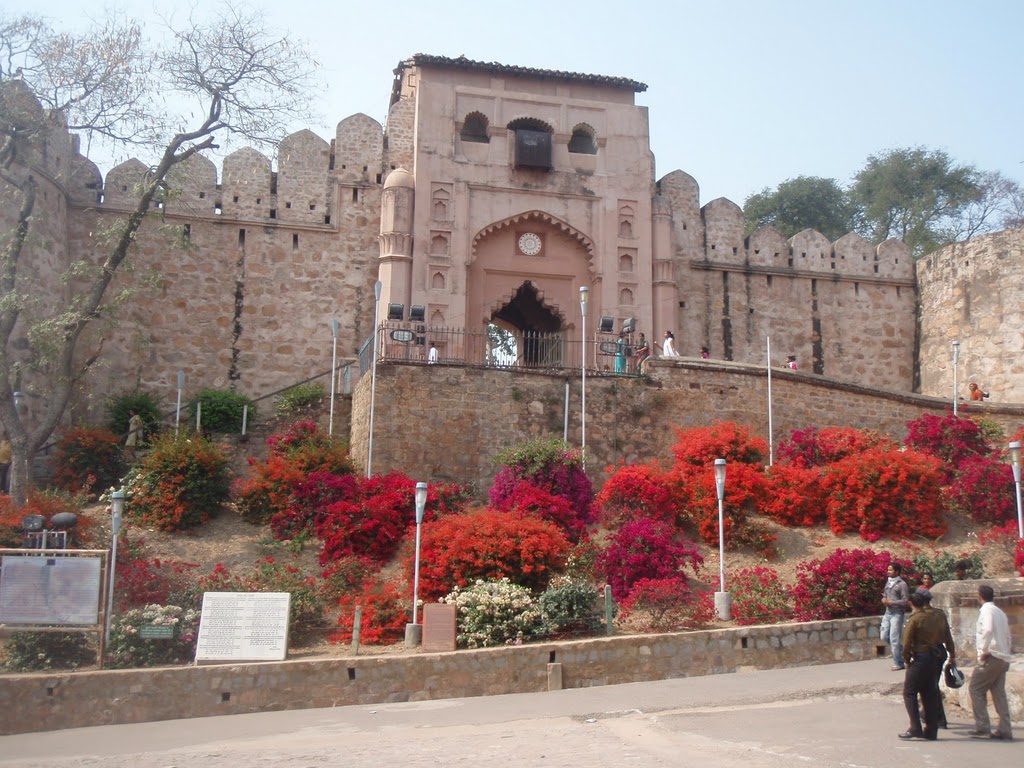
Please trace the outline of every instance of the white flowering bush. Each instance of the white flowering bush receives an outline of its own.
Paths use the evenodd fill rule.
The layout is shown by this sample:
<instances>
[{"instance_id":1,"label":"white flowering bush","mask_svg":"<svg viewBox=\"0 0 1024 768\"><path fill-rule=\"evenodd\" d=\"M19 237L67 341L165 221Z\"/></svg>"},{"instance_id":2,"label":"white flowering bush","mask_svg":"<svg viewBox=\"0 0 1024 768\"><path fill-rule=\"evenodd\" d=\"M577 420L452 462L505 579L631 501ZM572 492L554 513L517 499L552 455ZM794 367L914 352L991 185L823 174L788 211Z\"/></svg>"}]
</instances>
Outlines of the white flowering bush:
<instances>
[{"instance_id":1,"label":"white flowering bush","mask_svg":"<svg viewBox=\"0 0 1024 768\"><path fill-rule=\"evenodd\" d=\"M457 588L441 600L446 603L456 605L458 615L458 629L457 642L462 646L473 648L512 644L519 644L539 632L542 624L540 609L535 605L530 589L511 583L507 577L497 581L477 580L471 587Z\"/></svg>"},{"instance_id":2,"label":"white flowering bush","mask_svg":"<svg viewBox=\"0 0 1024 768\"><path fill-rule=\"evenodd\" d=\"M107 665L116 668L141 667L187 663L194 659L200 616L199 611L178 606L150 604L144 607L130 610L116 617L112 624L110 641L107 646ZM143 625L168 626L173 627L172 639L142 638L140 630Z\"/></svg>"}]
</instances>

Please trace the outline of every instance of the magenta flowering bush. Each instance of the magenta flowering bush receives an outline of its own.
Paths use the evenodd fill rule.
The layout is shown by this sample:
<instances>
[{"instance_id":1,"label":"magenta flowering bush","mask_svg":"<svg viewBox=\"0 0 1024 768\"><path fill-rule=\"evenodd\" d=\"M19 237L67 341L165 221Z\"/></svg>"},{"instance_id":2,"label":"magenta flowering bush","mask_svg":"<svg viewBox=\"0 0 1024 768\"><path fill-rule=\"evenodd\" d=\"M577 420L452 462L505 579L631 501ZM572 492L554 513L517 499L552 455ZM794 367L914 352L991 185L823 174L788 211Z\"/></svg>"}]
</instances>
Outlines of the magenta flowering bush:
<instances>
[{"instance_id":1,"label":"magenta flowering bush","mask_svg":"<svg viewBox=\"0 0 1024 768\"><path fill-rule=\"evenodd\" d=\"M978 522L997 526L1016 519L1016 509L1015 498L1012 492L1014 482L1011 465L989 456L970 456L962 460L956 473L947 490L947 503L949 508L968 515Z\"/></svg>"},{"instance_id":2,"label":"magenta flowering bush","mask_svg":"<svg viewBox=\"0 0 1024 768\"><path fill-rule=\"evenodd\" d=\"M838 549L824 559L805 562L798 565L796 586L791 590L797 619L803 621L823 620L867 616L881 612L880 600L888 566L894 560L888 552ZM912 569L911 562L898 560L908 574Z\"/></svg>"},{"instance_id":3,"label":"magenta flowering bush","mask_svg":"<svg viewBox=\"0 0 1024 768\"><path fill-rule=\"evenodd\" d=\"M731 575L728 581L728 589L731 595L732 618L740 625L778 623L793 620L793 610L789 592L774 569L762 566L757 566L753 568L743 569Z\"/></svg>"},{"instance_id":4,"label":"magenta flowering bush","mask_svg":"<svg viewBox=\"0 0 1024 768\"><path fill-rule=\"evenodd\" d=\"M519 483L524 481L551 494L567 499L571 505L579 522L585 526L594 521L593 498L593 486L583 467L582 455L579 450L568 448L564 442L558 439L546 439L526 442L498 454L494 460L503 467L497 473L489 495L492 506L499 509L507 508L507 500L516 490Z\"/></svg>"},{"instance_id":5,"label":"magenta flowering bush","mask_svg":"<svg viewBox=\"0 0 1024 768\"><path fill-rule=\"evenodd\" d=\"M907 446L940 459L943 464L943 483L949 483L959 468L967 459L991 455L991 448L987 443L981 427L972 419L952 414L951 409L943 416L925 414L907 423L907 436L904 442Z\"/></svg>"},{"instance_id":6,"label":"magenta flowering bush","mask_svg":"<svg viewBox=\"0 0 1024 768\"><path fill-rule=\"evenodd\" d=\"M666 523L645 518L640 518L625 523L613 533L609 545L598 558L598 566L605 574L615 600L621 600L628 595L639 580L676 578L686 580L683 569L688 566L696 573L704 562L694 543L682 537L674 527Z\"/></svg>"}]
</instances>

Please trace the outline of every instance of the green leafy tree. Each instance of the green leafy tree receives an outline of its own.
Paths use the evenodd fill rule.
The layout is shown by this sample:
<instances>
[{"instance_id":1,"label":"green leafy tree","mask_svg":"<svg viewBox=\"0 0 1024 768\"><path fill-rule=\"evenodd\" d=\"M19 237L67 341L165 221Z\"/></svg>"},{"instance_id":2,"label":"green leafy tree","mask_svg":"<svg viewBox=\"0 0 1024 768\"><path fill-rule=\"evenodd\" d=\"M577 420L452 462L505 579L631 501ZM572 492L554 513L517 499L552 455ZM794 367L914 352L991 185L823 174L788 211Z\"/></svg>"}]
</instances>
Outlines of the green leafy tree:
<instances>
[{"instance_id":1,"label":"green leafy tree","mask_svg":"<svg viewBox=\"0 0 1024 768\"><path fill-rule=\"evenodd\" d=\"M771 225L787 238L805 229L814 229L834 241L853 229L853 209L847 193L835 179L807 176L800 176L780 183L775 189L766 188L749 196L745 202L744 211L746 234L750 234L762 226Z\"/></svg>"},{"instance_id":2,"label":"green leafy tree","mask_svg":"<svg viewBox=\"0 0 1024 768\"><path fill-rule=\"evenodd\" d=\"M103 340L118 309L131 294L114 280L120 269L130 266L135 242L146 219L159 216L159 202L172 191L174 170L193 156L216 148L221 137L272 145L293 120L306 119L315 66L302 46L268 29L260 13L229 4L217 6L201 24L189 16L181 26L169 26L169 44L157 46L145 42L139 23L112 17L80 33L61 33L37 17L0 18L0 416L12 442L11 492L17 504L24 503L31 459L56 428L85 374L101 357ZM40 180L52 172L45 167L49 137L64 130L107 144L152 158L149 169L132 191L124 212L97 234L98 253L72 254L56 290L36 279L37 248L46 248L46 216L37 207ZM38 396L29 421L14 406L13 391L19 387ZM172 114L170 105L183 105L180 114Z\"/></svg>"},{"instance_id":3,"label":"green leafy tree","mask_svg":"<svg viewBox=\"0 0 1024 768\"><path fill-rule=\"evenodd\" d=\"M850 190L851 197L858 210L858 231L875 243L892 238L903 239L915 257L922 256L957 239L958 228L968 208L980 198L980 172L972 166L958 164L944 151L918 147L889 150L869 157L864 168L857 174Z\"/></svg>"}]
</instances>

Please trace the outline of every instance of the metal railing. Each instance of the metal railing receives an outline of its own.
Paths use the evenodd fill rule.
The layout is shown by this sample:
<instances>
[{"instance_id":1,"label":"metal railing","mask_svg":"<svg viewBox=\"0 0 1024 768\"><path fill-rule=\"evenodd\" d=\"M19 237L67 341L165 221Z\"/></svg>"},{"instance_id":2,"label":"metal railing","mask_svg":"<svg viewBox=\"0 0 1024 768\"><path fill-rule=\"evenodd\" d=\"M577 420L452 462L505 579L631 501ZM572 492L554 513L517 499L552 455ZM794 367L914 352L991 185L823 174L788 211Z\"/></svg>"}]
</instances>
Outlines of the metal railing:
<instances>
[{"instance_id":1,"label":"metal railing","mask_svg":"<svg viewBox=\"0 0 1024 768\"><path fill-rule=\"evenodd\" d=\"M517 332L502 339L484 331L470 331L462 328L432 327L401 322L384 322L378 328L378 363L393 363L432 364L542 372L581 371L582 365L583 343L577 338L570 338L563 332ZM616 334L597 334L586 341L588 373L635 376L638 372L631 339L626 339L620 349ZM372 336L362 344L359 355L361 373L368 372L372 364Z\"/></svg>"}]
</instances>

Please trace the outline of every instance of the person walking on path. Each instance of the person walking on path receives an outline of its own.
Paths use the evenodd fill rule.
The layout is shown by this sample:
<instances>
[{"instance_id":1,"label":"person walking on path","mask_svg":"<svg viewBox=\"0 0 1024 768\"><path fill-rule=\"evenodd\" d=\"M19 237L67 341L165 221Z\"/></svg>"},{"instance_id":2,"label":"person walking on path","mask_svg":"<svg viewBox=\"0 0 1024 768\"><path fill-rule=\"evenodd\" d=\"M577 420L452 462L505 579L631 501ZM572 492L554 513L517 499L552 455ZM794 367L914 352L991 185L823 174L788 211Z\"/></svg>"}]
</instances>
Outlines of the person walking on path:
<instances>
[{"instance_id":1,"label":"person walking on path","mask_svg":"<svg viewBox=\"0 0 1024 768\"><path fill-rule=\"evenodd\" d=\"M890 646L893 664L892 670L897 671L905 669L903 654L902 636L904 629L905 613L908 607L909 587L902 577L902 567L897 563L890 563L887 570L887 580L883 589L882 604L885 610L881 620L880 637Z\"/></svg>"},{"instance_id":2,"label":"person walking on path","mask_svg":"<svg viewBox=\"0 0 1024 768\"><path fill-rule=\"evenodd\" d=\"M937 673L948 655L950 664L955 664L955 649L949 625L944 613L929 606L928 601L919 591L908 597L913 611L904 628L902 643L907 662L903 693L904 704L909 718L909 729L898 734L900 739L917 739L936 740L939 720L939 692L936 683ZM923 729L917 700L920 694L924 704L925 716Z\"/></svg>"},{"instance_id":3,"label":"person walking on path","mask_svg":"<svg viewBox=\"0 0 1024 768\"><path fill-rule=\"evenodd\" d=\"M981 605L976 629L977 665L971 675L969 690L976 727L969 734L975 738L988 738L1012 741L1011 721L1005 687L1005 682L1011 659L1011 642L1007 616L994 602L994 591L991 586L982 584L978 589L978 599ZM990 721L987 706L986 695L990 690L998 719L997 730L990 732Z\"/></svg>"},{"instance_id":4,"label":"person walking on path","mask_svg":"<svg viewBox=\"0 0 1024 768\"><path fill-rule=\"evenodd\" d=\"M662 349L662 357L675 357L679 355L675 347L674 334L670 331L665 331L663 345L655 341L655 346Z\"/></svg>"},{"instance_id":5,"label":"person walking on path","mask_svg":"<svg viewBox=\"0 0 1024 768\"><path fill-rule=\"evenodd\" d=\"M943 729L948 728L948 726L940 689L939 688L939 681L942 676L944 669L944 664L940 663L936 669L936 676L934 680L936 699L938 704L937 717L937 723L938 727ZM916 592L925 598L927 607L936 610L942 610L934 608L931 603L932 597L929 587L934 584L931 574L922 574L922 586L917 587Z\"/></svg>"}]
</instances>

